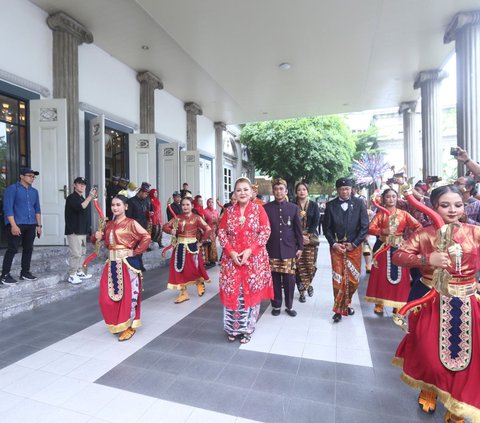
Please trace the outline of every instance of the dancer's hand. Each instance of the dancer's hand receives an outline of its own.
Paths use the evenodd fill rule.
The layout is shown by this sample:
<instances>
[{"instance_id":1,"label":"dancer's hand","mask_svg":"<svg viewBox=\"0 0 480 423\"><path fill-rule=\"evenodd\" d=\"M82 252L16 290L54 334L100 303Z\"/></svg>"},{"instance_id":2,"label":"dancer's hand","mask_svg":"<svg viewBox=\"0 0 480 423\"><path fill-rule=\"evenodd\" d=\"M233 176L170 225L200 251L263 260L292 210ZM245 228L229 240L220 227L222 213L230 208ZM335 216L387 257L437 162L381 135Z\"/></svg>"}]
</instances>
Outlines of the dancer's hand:
<instances>
[{"instance_id":1,"label":"dancer's hand","mask_svg":"<svg viewBox=\"0 0 480 423\"><path fill-rule=\"evenodd\" d=\"M433 267L437 267L445 269L452 264L449 256L448 253L442 252L432 252L430 255L429 260L429 264L433 266Z\"/></svg>"}]
</instances>

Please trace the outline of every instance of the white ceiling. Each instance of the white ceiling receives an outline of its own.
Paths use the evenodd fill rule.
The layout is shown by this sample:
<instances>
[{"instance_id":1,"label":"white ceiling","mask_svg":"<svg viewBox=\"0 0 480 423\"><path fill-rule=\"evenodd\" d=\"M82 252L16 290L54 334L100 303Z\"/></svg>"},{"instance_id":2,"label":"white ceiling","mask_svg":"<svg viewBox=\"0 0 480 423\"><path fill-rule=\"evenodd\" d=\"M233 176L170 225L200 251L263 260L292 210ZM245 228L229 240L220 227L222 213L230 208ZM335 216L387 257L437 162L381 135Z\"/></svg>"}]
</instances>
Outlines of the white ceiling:
<instances>
[{"instance_id":1,"label":"white ceiling","mask_svg":"<svg viewBox=\"0 0 480 423\"><path fill-rule=\"evenodd\" d=\"M417 99L420 92L413 90L413 81L419 71L443 66L454 49L454 43L443 45L443 37L446 27L456 12L480 8L480 0L210 0L30 0L49 13L63 11L87 27L93 34L95 44L137 71L149 70L161 78L167 91L185 102L193 101L199 104L208 118L229 124L303 116L351 112L397 106L402 101ZM277 67L282 62L291 63L291 70L283 71ZM142 50L142 45L149 45L149 50Z\"/></svg>"}]
</instances>

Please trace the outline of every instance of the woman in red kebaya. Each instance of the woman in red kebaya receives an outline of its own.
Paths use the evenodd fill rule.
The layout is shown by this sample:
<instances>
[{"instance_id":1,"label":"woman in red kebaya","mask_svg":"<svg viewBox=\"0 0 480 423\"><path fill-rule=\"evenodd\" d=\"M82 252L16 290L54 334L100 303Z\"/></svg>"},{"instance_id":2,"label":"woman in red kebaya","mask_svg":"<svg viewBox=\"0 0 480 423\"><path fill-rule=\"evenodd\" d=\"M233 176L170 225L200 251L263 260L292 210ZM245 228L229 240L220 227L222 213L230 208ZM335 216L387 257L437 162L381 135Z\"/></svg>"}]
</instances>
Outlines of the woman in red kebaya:
<instances>
[{"instance_id":1,"label":"woman in red kebaya","mask_svg":"<svg viewBox=\"0 0 480 423\"><path fill-rule=\"evenodd\" d=\"M235 184L235 196L237 200L236 204L225 209L219 227L218 238L223 250L220 273L220 299L224 306L224 329L228 336L228 340L232 342L239 338L241 343L249 342L254 331L260 308L261 301L273 299L273 284L266 245L271 231L268 217L262 206L252 203L252 186L248 178L239 178Z\"/></svg>"}]
</instances>

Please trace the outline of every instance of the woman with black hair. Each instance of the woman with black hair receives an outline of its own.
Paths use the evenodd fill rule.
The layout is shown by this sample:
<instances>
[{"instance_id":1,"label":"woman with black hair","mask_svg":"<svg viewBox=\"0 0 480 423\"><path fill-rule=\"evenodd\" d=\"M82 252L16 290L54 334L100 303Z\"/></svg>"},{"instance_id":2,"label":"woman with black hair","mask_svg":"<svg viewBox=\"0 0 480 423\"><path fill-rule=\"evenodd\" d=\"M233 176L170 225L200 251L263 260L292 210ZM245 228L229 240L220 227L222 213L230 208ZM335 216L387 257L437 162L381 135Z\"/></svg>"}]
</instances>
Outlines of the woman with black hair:
<instances>
[{"instance_id":1,"label":"woman with black hair","mask_svg":"<svg viewBox=\"0 0 480 423\"><path fill-rule=\"evenodd\" d=\"M314 202L309 200L309 189L307 183L302 181L295 185L296 203L299 210L299 215L302 227L303 233L304 248L301 257L297 260L296 277L296 283L300 294L299 301L303 303L306 302L305 292L309 297L313 296L314 289L312 285L312 282L316 272L316 264L318 251L319 239L317 228L319 227L320 213L318 205Z\"/></svg>"},{"instance_id":2,"label":"woman with black hair","mask_svg":"<svg viewBox=\"0 0 480 423\"><path fill-rule=\"evenodd\" d=\"M138 256L145 252L149 245L151 239L149 234L138 222L133 219L126 217L127 203L128 199L122 195L116 195L111 202L111 210L114 218L107 223L104 232L97 231L95 235L97 240L104 239L108 252L108 257L100 281L99 303L104 320L110 332L115 334L120 332L119 341L125 341L131 338L135 333L135 329L140 326L141 282L142 278L141 263Z\"/></svg>"},{"instance_id":3,"label":"woman with black hair","mask_svg":"<svg viewBox=\"0 0 480 423\"><path fill-rule=\"evenodd\" d=\"M414 301L407 304L398 314L408 320L408 332L397 349L393 363L402 368L401 379L410 386L421 390L418 400L419 406L424 412L433 413L436 407L437 397L443 402L447 411L444 417L444 422L464 422L464 417L480 423L480 391L478 387L478 376L480 372L480 298L476 295L478 286L475 275L479 268L480 227L461 223L464 213L464 204L461 191L456 186L443 186L432 191L430 199L434 210L439 216L431 215L442 224L440 229L430 226L415 232L393 255L393 263L399 266L420 268L423 277L412 289L410 296Z\"/></svg>"}]
</instances>

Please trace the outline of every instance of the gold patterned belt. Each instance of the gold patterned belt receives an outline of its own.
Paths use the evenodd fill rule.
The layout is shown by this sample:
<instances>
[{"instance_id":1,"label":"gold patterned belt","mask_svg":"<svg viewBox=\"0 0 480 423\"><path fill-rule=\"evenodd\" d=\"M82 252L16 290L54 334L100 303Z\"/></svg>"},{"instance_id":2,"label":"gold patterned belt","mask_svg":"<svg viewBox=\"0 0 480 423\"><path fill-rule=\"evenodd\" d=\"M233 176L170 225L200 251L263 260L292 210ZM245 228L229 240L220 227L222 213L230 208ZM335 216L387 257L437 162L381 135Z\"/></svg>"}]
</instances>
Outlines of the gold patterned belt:
<instances>
[{"instance_id":1,"label":"gold patterned belt","mask_svg":"<svg viewBox=\"0 0 480 423\"><path fill-rule=\"evenodd\" d=\"M178 236L177 239L178 243L186 244L197 243L198 241L196 238L192 237L186 237Z\"/></svg>"},{"instance_id":2,"label":"gold patterned belt","mask_svg":"<svg viewBox=\"0 0 480 423\"><path fill-rule=\"evenodd\" d=\"M447 289L448 291L448 295L455 297L464 297L473 295L476 293L477 287L476 288L477 283L474 277L470 277L458 278L450 278ZM434 281L426 279L422 277L421 281L425 285L432 288Z\"/></svg>"},{"instance_id":3,"label":"gold patterned belt","mask_svg":"<svg viewBox=\"0 0 480 423\"><path fill-rule=\"evenodd\" d=\"M109 260L112 261L119 261L124 259L124 258L129 256L129 253L133 253L133 250L129 249L121 249L117 250L109 250Z\"/></svg>"},{"instance_id":4,"label":"gold patterned belt","mask_svg":"<svg viewBox=\"0 0 480 423\"><path fill-rule=\"evenodd\" d=\"M388 235L386 236L383 235L379 237L382 242L394 247L395 247L401 244L403 240L402 236L390 235Z\"/></svg>"}]
</instances>

